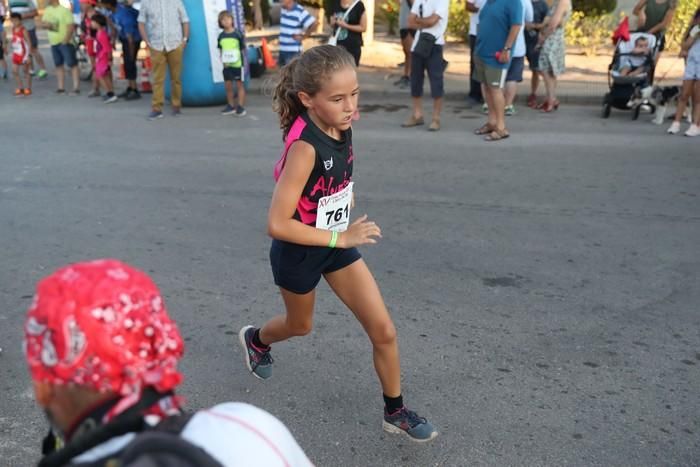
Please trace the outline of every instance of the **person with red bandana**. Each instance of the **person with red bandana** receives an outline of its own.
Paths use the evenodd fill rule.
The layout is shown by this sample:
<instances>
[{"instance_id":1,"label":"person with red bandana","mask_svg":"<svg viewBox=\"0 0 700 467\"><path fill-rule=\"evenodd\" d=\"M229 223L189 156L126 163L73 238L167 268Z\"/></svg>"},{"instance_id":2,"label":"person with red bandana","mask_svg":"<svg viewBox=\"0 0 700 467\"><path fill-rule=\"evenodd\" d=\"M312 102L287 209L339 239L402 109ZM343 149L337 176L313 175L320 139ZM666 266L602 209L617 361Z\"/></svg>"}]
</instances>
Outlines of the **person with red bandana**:
<instances>
[{"instance_id":1,"label":"person with red bandana","mask_svg":"<svg viewBox=\"0 0 700 467\"><path fill-rule=\"evenodd\" d=\"M96 260L63 267L41 281L27 316L24 329L24 347L37 403L43 408L52 426L43 446L44 456L38 466L124 466L166 465L170 467L220 467L257 465L274 466L308 466L312 464L284 425L269 413L245 403L224 403L186 415L175 389L184 379L176 367L184 351L183 341L176 325L170 318L158 288L145 273L117 260Z\"/></svg>"}]
</instances>

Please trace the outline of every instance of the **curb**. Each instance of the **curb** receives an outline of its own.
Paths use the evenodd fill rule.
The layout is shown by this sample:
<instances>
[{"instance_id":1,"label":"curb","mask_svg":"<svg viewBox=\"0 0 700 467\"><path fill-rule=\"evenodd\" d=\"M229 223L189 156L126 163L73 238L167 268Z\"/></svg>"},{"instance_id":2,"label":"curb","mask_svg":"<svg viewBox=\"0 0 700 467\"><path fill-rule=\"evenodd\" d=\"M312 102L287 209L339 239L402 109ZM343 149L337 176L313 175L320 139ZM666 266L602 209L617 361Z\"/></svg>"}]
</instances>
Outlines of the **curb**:
<instances>
[{"instance_id":1,"label":"curb","mask_svg":"<svg viewBox=\"0 0 700 467\"><path fill-rule=\"evenodd\" d=\"M410 101L410 96L408 89L401 90L390 85L386 86L381 86L374 83L364 83L362 89L362 96L373 98L387 98ZM586 106L598 106L602 104L604 93L608 91L606 86L605 91L601 91L601 95L581 94L567 94L563 88L558 97L561 103L566 104ZM272 97L276 83L276 74L273 72L266 72L262 77L251 80L248 89L248 93L264 96ZM467 100L468 96L467 91L453 91L447 90L444 96L447 100L455 102L463 102ZM526 97L522 92L515 101L521 104L525 103ZM454 82L447 81L446 87L450 87ZM426 97L429 98L429 92L426 92ZM465 80L464 87L466 88L467 84Z\"/></svg>"}]
</instances>

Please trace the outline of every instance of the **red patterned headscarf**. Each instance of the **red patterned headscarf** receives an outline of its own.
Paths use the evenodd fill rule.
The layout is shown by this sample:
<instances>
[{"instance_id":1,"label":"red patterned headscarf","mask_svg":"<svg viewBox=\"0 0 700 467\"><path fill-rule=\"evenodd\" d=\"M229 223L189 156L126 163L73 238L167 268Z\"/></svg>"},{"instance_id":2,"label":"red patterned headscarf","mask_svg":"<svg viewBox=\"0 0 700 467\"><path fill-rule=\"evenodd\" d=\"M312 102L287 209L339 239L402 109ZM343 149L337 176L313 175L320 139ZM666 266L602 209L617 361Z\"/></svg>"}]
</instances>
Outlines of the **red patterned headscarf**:
<instances>
[{"instance_id":1,"label":"red patterned headscarf","mask_svg":"<svg viewBox=\"0 0 700 467\"><path fill-rule=\"evenodd\" d=\"M183 341L175 324L169 317L157 287L146 274L117 260L105 259L74 264L61 268L40 282L25 325L25 352L33 379L61 385L71 383L100 391L112 391L131 401L138 400L144 387L150 386L162 393L174 389L183 379L176 366L183 353Z\"/></svg>"}]
</instances>

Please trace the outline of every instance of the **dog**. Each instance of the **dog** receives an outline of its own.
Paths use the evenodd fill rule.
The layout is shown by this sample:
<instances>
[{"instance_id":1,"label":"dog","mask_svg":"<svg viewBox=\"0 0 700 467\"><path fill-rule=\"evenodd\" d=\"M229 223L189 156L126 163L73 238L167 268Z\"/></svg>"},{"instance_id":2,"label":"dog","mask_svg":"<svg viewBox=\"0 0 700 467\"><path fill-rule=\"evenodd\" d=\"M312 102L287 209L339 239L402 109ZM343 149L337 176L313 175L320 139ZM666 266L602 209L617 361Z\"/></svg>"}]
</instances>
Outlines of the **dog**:
<instances>
[{"instance_id":1,"label":"dog","mask_svg":"<svg viewBox=\"0 0 700 467\"><path fill-rule=\"evenodd\" d=\"M640 105L649 104L654 106L656 110L652 122L658 126L664 123L669 105L675 103L677 107L681 92L680 86L667 86L663 87L657 86L637 86L628 104L629 108L633 108ZM692 119L692 109L690 103L686 108L685 116L690 123Z\"/></svg>"}]
</instances>

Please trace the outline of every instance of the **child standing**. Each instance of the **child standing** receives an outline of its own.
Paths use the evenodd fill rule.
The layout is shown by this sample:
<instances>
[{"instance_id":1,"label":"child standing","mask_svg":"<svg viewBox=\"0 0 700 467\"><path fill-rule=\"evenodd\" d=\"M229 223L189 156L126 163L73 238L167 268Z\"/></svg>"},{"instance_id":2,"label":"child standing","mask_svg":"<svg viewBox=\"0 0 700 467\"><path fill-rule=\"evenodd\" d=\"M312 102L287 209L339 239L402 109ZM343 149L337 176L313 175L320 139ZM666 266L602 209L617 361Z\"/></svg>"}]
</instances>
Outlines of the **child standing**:
<instances>
[{"instance_id":1,"label":"child standing","mask_svg":"<svg viewBox=\"0 0 700 467\"><path fill-rule=\"evenodd\" d=\"M17 85L14 96L27 96L31 95L31 91L32 77L30 71L30 64L29 60L30 56L30 39L28 31L23 26L21 13L11 13L12 31L12 42L11 40L12 54L13 72ZM24 79L27 81L25 86L20 74L21 69L24 73Z\"/></svg>"},{"instance_id":2,"label":"child standing","mask_svg":"<svg viewBox=\"0 0 700 467\"><path fill-rule=\"evenodd\" d=\"M217 42L221 54L221 58L223 65L223 74L227 99L227 105L221 112L222 115L229 115L234 114L238 117L246 116L245 103L245 92L242 69L243 65L243 55L245 52L244 37L239 31L234 29L234 20L232 14L228 11L221 11L218 17L218 21L219 25L223 30L218 37ZM235 105L233 84L235 80L237 86L238 106Z\"/></svg>"},{"instance_id":3,"label":"child standing","mask_svg":"<svg viewBox=\"0 0 700 467\"><path fill-rule=\"evenodd\" d=\"M268 231L272 239L270 257L275 284L279 286L287 313L274 317L260 328L245 326L239 331L239 340L246 353L246 366L258 379L270 378L272 369L271 344L311 332L316 288L322 275L335 293L357 317L371 340L375 368L381 384L385 405L383 427L387 432L407 434L413 441L429 441L437 436L437 431L429 422L404 406L401 391L399 354L396 331L376 282L355 246L376 243L381 234L379 227L364 215L351 224L349 220L353 197L352 119L357 109L359 91L354 59L344 48L326 45L312 48L283 68L273 99L274 107L279 114L286 146L274 172L276 183L268 216Z\"/></svg>"},{"instance_id":4,"label":"child standing","mask_svg":"<svg viewBox=\"0 0 700 467\"><path fill-rule=\"evenodd\" d=\"M112 60L112 47L109 35L107 31L107 20L105 16L99 13L95 13L92 17L92 27L97 30L96 39L96 48L95 71L97 78L102 86L107 92L103 99L104 103L109 104L117 101L118 97L114 94L111 68Z\"/></svg>"}]
</instances>

